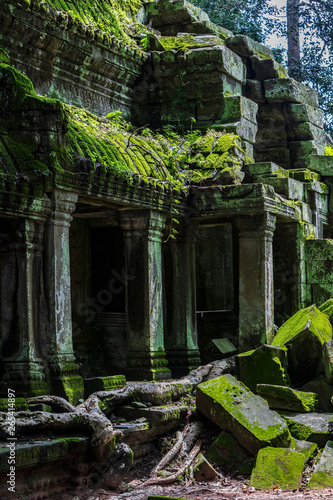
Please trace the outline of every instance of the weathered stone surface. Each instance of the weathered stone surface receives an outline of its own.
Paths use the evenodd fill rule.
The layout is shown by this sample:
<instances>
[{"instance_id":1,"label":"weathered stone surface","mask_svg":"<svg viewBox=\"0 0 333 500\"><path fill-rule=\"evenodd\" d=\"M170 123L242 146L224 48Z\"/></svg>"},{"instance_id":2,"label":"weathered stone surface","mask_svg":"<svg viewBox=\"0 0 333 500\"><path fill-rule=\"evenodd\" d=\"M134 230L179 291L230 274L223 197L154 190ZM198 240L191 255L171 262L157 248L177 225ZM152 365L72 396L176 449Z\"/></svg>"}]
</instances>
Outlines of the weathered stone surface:
<instances>
[{"instance_id":1,"label":"weathered stone surface","mask_svg":"<svg viewBox=\"0 0 333 500\"><path fill-rule=\"evenodd\" d=\"M326 144L326 135L323 129L309 122L301 122L303 123L298 123L287 126L287 132L289 137L291 141L310 141L314 140L319 144L321 143Z\"/></svg>"},{"instance_id":2,"label":"weathered stone surface","mask_svg":"<svg viewBox=\"0 0 333 500\"><path fill-rule=\"evenodd\" d=\"M222 431L213 442L207 451L205 456L211 461L217 465L227 467L228 469L232 469L236 468L240 473L246 473L250 471L254 464L254 458L245 448L241 446L235 438L228 431Z\"/></svg>"},{"instance_id":3,"label":"weathered stone surface","mask_svg":"<svg viewBox=\"0 0 333 500\"><path fill-rule=\"evenodd\" d=\"M333 385L333 341L327 341L329 342L325 342L323 346L322 357L323 366L325 374L325 378L328 384ZM330 309L332 309L332 315L330 316L330 320L332 323L333 315L333 306L330 306ZM326 311L325 314L327 314Z\"/></svg>"},{"instance_id":4,"label":"weathered stone surface","mask_svg":"<svg viewBox=\"0 0 333 500\"><path fill-rule=\"evenodd\" d=\"M313 473L308 484L308 488L312 490L317 489L329 488L333 488L333 441L328 441L325 446L324 450L320 455L315 464Z\"/></svg>"},{"instance_id":5,"label":"weathered stone surface","mask_svg":"<svg viewBox=\"0 0 333 500\"><path fill-rule=\"evenodd\" d=\"M320 175L327 176L333 176L333 156L321 155L311 154L308 158L308 162L307 164L309 169L320 174Z\"/></svg>"},{"instance_id":6,"label":"weathered stone surface","mask_svg":"<svg viewBox=\"0 0 333 500\"><path fill-rule=\"evenodd\" d=\"M257 457L256 464L251 476L251 486L261 490L266 490L270 489L274 486L278 487L282 490L292 490L297 489L300 485L305 459L303 454L288 448L277 448L267 447L260 450Z\"/></svg>"},{"instance_id":7,"label":"weathered stone surface","mask_svg":"<svg viewBox=\"0 0 333 500\"><path fill-rule=\"evenodd\" d=\"M234 346L230 340L226 338L222 339L212 339L208 344L205 349L203 353L203 360L207 363L212 360L219 360L225 358L234 354L237 352L237 348Z\"/></svg>"},{"instance_id":8,"label":"weathered stone surface","mask_svg":"<svg viewBox=\"0 0 333 500\"><path fill-rule=\"evenodd\" d=\"M223 375L228 374L236 376L237 371L236 366L236 360L234 356L232 356L226 359L213 361L209 364L213 365L213 367L210 371L209 375L207 379L208 380L210 380L214 378L217 378Z\"/></svg>"},{"instance_id":9,"label":"weathered stone surface","mask_svg":"<svg viewBox=\"0 0 333 500\"><path fill-rule=\"evenodd\" d=\"M202 49L193 49L188 51L185 56L186 64L190 69L190 71L196 72L200 70L200 66L205 65L204 72L207 72L207 65L209 65L210 70L223 72L234 78L237 81L244 84L246 80L246 69L240 57L223 45L209 47Z\"/></svg>"},{"instance_id":10,"label":"weathered stone surface","mask_svg":"<svg viewBox=\"0 0 333 500\"><path fill-rule=\"evenodd\" d=\"M318 95L316 91L290 78L275 78L264 81L265 91L265 96L269 102L287 102L291 103L308 104L318 108Z\"/></svg>"},{"instance_id":11,"label":"weathered stone surface","mask_svg":"<svg viewBox=\"0 0 333 500\"><path fill-rule=\"evenodd\" d=\"M308 104L286 103L283 106L284 113L286 118L289 123L296 123L309 122L313 124L318 127L323 127L324 112L319 108Z\"/></svg>"},{"instance_id":12,"label":"weathered stone surface","mask_svg":"<svg viewBox=\"0 0 333 500\"><path fill-rule=\"evenodd\" d=\"M249 121L257 125L256 117L258 110L258 105L254 102L247 98L242 96L225 96L224 99L224 106L223 113L219 119L222 123L227 122L225 123L238 122L242 117Z\"/></svg>"},{"instance_id":13,"label":"weathered stone surface","mask_svg":"<svg viewBox=\"0 0 333 500\"><path fill-rule=\"evenodd\" d=\"M218 120L213 126L214 129L224 131L228 133L233 133L237 135L242 139L247 141L254 145L258 126L257 125L244 118L242 118L237 122L231 122L220 124Z\"/></svg>"},{"instance_id":14,"label":"weathered stone surface","mask_svg":"<svg viewBox=\"0 0 333 500\"><path fill-rule=\"evenodd\" d=\"M320 181L320 175L306 168L301 168L299 169L290 169L288 170L290 178L291 177L297 180L302 182L306 182L313 181L313 180Z\"/></svg>"},{"instance_id":15,"label":"weathered stone surface","mask_svg":"<svg viewBox=\"0 0 333 500\"><path fill-rule=\"evenodd\" d=\"M259 103L263 103L266 102L266 98L265 98L263 82L256 80L251 79L247 79L246 84L244 88L244 95L248 98L259 104Z\"/></svg>"},{"instance_id":16,"label":"weathered stone surface","mask_svg":"<svg viewBox=\"0 0 333 500\"><path fill-rule=\"evenodd\" d=\"M333 394L333 385L330 384L325 380L324 376L320 376L308 382L299 389L307 392L313 392L317 394L318 400L318 408L320 411L327 412L333 411L333 407L331 402Z\"/></svg>"},{"instance_id":17,"label":"weathered stone surface","mask_svg":"<svg viewBox=\"0 0 333 500\"><path fill-rule=\"evenodd\" d=\"M275 192L281 195L290 200L304 201L304 187L303 183L289 177L285 178L281 178L275 177L274 178L258 176L253 176L253 182L262 182L270 185L274 188Z\"/></svg>"},{"instance_id":18,"label":"weathered stone surface","mask_svg":"<svg viewBox=\"0 0 333 500\"><path fill-rule=\"evenodd\" d=\"M288 170L284 169L278 165L272 162L255 162L257 163L247 164L244 168L244 170L251 175L272 177L288 177L289 173Z\"/></svg>"},{"instance_id":19,"label":"weathered stone surface","mask_svg":"<svg viewBox=\"0 0 333 500\"><path fill-rule=\"evenodd\" d=\"M104 377L100 377L88 378L84 379L84 384L86 397L91 394L98 391L106 391L111 390L115 388L120 388L126 386L126 379L124 375L113 375L115 376Z\"/></svg>"},{"instance_id":20,"label":"weathered stone surface","mask_svg":"<svg viewBox=\"0 0 333 500\"><path fill-rule=\"evenodd\" d=\"M305 412L303 413L314 412L318 406L317 396L315 393L298 391L289 387L265 384L258 384L256 390L257 394L262 397L267 401L270 408L276 410L287 410L297 412Z\"/></svg>"},{"instance_id":21,"label":"weathered stone surface","mask_svg":"<svg viewBox=\"0 0 333 500\"><path fill-rule=\"evenodd\" d=\"M264 400L250 392L243 384L230 375L228 375L205 382L198 386L196 396L197 408L221 428L230 432L237 440L240 444L253 454L257 453L259 449L270 444L274 446L288 446L290 443L290 437L286 424L278 414L270 410Z\"/></svg>"},{"instance_id":22,"label":"weathered stone surface","mask_svg":"<svg viewBox=\"0 0 333 500\"><path fill-rule=\"evenodd\" d=\"M326 413L309 413L309 414L289 412L283 412L283 417L286 421L290 432L293 437L299 440L312 442L317 444L320 448L324 447L327 441L333 439L333 418L332 414Z\"/></svg>"},{"instance_id":23,"label":"weathered stone surface","mask_svg":"<svg viewBox=\"0 0 333 500\"><path fill-rule=\"evenodd\" d=\"M133 420L144 417L149 421L160 424L174 420L178 420L180 426L185 420L188 409L188 407L184 406L170 406L148 407L136 407L132 406L120 407L115 411L116 415L123 417L129 420Z\"/></svg>"},{"instance_id":24,"label":"weathered stone surface","mask_svg":"<svg viewBox=\"0 0 333 500\"><path fill-rule=\"evenodd\" d=\"M284 347L275 347L268 345L264 345L254 350L239 354L236 358L238 365L238 372L239 380L245 384L251 391L255 392L257 385L267 383L275 385L281 385L286 386L290 384L290 383L287 371L287 349Z\"/></svg>"},{"instance_id":25,"label":"weathered stone surface","mask_svg":"<svg viewBox=\"0 0 333 500\"><path fill-rule=\"evenodd\" d=\"M198 460L193 470L193 474L196 481L202 482L209 481L213 480L217 478L217 473L213 467L205 457L205 456L200 453L198 457Z\"/></svg>"},{"instance_id":26,"label":"weathered stone surface","mask_svg":"<svg viewBox=\"0 0 333 500\"><path fill-rule=\"evenodd\" d=\"M324 342L332 339L332 327L327 316L319 311L315 305L313 305L299 311L281 326L271 345L280 346L288 346L288 372L293 382L300 381L306 381L312 378L315 374L318 362L321 356L322 346Z\"/></svg>"},{"instance_id":27,"label":"weathered stone surface","mask_svg":"<svg viewBox=\"0 0 333 500\"><path fill-rule=\"evenodd\" d=\"M293 168L303 168L309 166L310 170L319 171L311 165L308 165L308 160L309 156L314 155L323 155L325 151L325 143L319 143L313 140L306 141L289 141L289 147L293 164Z\"/></svg>"},{"instance_id":28,"label":"weathered stone surface","mask_svg":"<svg viewBox=\"0 0 333 500\"><path fill-rule=\"evenodd\" d=\"M273 59L262 59L259 55L254 55L250 57L251 63L257 79L261 81L270 79L275 78L288 78L288 73L287 69L283 67L283 66Z\"/></svg>"},{"instance_id":29,"label":"weathered stone surface","mask_svg":"<svg viewBox=\"0 0 333 500\"><path fill-rule=\"evenodd\" d=\"M274 59L273 51L267 47L244 35L235 35L225 41L226 45L234 52L243 57L249 57L255 55L263 60Z\"/></svg>"},{"instance_id":30,"label":"weathered stone surface","mask_svg":"<svg viewBox=\"0 0 333 500\"><path fill-rule=\"evenodd\" d=\"M305 461L308 462L313 456L316 451L317 451L318 447L316 443L313 443L308 441L304 441L293 438L291 446L292 449L303 454L305 457Z\"/></svg>"}]
</instances>

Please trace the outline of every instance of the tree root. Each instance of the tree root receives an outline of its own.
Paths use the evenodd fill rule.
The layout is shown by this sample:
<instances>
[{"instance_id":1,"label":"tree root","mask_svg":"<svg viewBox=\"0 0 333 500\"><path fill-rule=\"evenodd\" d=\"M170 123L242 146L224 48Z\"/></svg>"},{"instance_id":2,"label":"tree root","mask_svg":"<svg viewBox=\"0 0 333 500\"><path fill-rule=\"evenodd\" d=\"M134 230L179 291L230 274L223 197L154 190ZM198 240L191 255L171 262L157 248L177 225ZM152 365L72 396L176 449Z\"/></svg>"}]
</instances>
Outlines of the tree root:
<instances>
[{"instance_id":1,"label":"tree root","mask_svg":"<svg viewBox=\"0 0 333 500\"><path fill-rule=\"evenodd\" d=\"M193 462L200 451L202 443L201 439L199 439L194 446L188 456L183 465L179 468L177 472L167 477L159 478L161 477L155 477L151 478L144 482L141 486L158 485L164 485L172 483L176 481Z\"/></svg>"},{"instance_id":2,"label":"tree root","mask_svg":"<svg viewBox=\"0 0 333 500\"><path fill-rule=\"evenodd\" d=\"M180 450L183 443L183 436L182 432L178 431L177 430L176 436L177 440L175 444L169 451L155 467L152 472L152 475L156 475L159 470L164 468L177 454Z\"/></svg>"}]
</instances>

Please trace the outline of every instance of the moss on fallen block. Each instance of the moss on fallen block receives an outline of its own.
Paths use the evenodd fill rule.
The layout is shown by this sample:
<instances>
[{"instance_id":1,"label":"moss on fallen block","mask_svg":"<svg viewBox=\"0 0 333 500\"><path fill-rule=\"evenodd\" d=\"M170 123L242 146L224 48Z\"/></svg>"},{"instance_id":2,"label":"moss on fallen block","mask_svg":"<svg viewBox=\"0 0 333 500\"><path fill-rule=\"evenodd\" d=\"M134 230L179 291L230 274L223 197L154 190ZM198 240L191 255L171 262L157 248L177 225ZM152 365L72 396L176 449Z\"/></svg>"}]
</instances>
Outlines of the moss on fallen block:
<instances>
[{"instance_id":1,"label":"moss on fallen block","mask_svg":"<svg viewBox=\"0 0 333 500\"><path fill-rule=\"evenodd\" d=\"M311 392L303 392L287 387L277 385L263 384L258 384L256 392L267 401L270 408L278 410L285 410L308 413L309 412L314 412L318 407L318 399L316 394Z\"/></svg>"},{"instance_id":2,"label":"moss on fallen block","mask_svg":"<svg viewBox=\"0 0 333 500\"><path fill-rule=\"evenodd\" d=\"M240 382L230 375L227 375L199 384L197 388L196 400L197 408L221 428L230 432L237 440L240 444L254 455L258 452L258 450L269 445L283 447L288 447L291 441L291 437L288 430L286 422L275 412L269 409L265 400L255 395L251 392Z\"/></svg>"},{"instance_id":3,"label":"moss on fallen block","mask_svg":"<svg viewBox=\"0 0 333 500\"><path fill-rule=\"evenodd\" d=\"M256 349L239 354L236 358L238 365L238 372L239 378L251 391L255 392L257 385L266 383L275 385L286 386L290 384L289 377L287 371L287 347L264 345Z\"/></svg>"},{"instance_id":4,"label":"moss on fallen block","mask_svg":"<svg viewBox=\"0 0 333 500\"><path fill-rule=\"evenodd\" d=\"M316 462L313 473L308 484L308 488L312 490L317 489L329 488L333 488L333 441L328 441L323 451Z\"/></svg>"},{"instance_id":5,"label":"moss on fallen block","mask_svg":"<svg viewBox=\"0 0 333 500\"><path fill-rule=\"evenodd\" d=\"M282 490L292 490L297 489L300 485L303 470L305 462L305 458L303 454L291 449L266 447L260 450L257 457L256 464L251 476L251 486L261 490L266 490L270 489L274 486L278 487Z\"/></svg>"},{"instance_id":6,"label":"moss on fallen block","mask_svg":"<svg viewBox=\"0 0 333 500\"><path fill-rule=\"evenodd\" d=\"M326 314L322 313L315 305L313 305L299 311L283 324L272 342L273 346L286 346L288 349L288 372L293 383L300 382L305 382L314 378L316 371L318 362L321 357L322 349L322 345L327 341L332 340L332 327Z\"/></svg>"}]
</instances>

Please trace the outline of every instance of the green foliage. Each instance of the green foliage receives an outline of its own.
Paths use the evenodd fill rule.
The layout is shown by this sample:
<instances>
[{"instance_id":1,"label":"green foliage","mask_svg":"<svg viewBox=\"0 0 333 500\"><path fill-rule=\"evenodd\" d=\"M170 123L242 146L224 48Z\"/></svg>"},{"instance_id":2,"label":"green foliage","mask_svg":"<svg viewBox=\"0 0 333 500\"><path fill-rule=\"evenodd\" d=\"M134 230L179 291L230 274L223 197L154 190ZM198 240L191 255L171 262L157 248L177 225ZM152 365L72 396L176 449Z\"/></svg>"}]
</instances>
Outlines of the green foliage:
<instances>
[{"instance_id":1,"label":"green foliage","mask_svg":"<svg viewBox=\"0 0 333 500\"><path fill-rule=\"evenodd\" d=\"M274 13L277 10L270 4L270 0L239 0L236 2L233 0L193 0L191 2L209 14L210 18L213 22L222 26L232 31L236 34L244 34L257 41L264 42L266 36L270 29L269 22L263 24L263 16Z\"/></svg>"},{"instance_id":2,"label":"green foliage","mask_svg":"<svg viewBox=\"0 0 333 500\"><path fill-rule=\"evenodd\" d=\"M328 145L327 145L325 150L325 154L329 156L333 156L333 147Z\"/></svg>"},{"instance_id":3,"label":"green foliage","mask_svg":"<svg viewBox=\"0 0 333 500\"><path fill-rule=\"evenodd\" d=\"M132 37L137 36L145 29L135 20L135 16L142 6L141 0L100 0L97 2L93 0L76 0L75 2L68 0L45 0L45 3L56 10L65 12L73 19L87 26L91 26L92 29L97 29L124 41L129 45L136 45L140 47Z\"/></svg>"}]
</instances>

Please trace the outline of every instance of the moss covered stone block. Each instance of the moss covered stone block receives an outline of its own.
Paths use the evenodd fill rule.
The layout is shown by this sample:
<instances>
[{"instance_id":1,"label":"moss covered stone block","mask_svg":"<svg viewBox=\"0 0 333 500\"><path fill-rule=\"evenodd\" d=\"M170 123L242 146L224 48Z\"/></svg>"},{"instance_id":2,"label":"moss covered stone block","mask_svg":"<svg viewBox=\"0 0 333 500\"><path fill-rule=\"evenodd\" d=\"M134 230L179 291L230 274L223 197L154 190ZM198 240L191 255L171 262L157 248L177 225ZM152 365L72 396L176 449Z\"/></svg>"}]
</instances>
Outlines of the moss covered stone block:
<instances>
[{"instance_id":1,"label":"moss covered stone block","mask_svg":"<svg viewBox=\"0 0 333 500\"><path fill-rule=\"evenodd\" d=\"M317 444L311 442L299 440L294 438L292 441L290 448L294 450L301 453L305 456L305 462L307 463L314 455L318 448Z\"/></svg>"},{"instance_id":2,"label":"moss covered stone block","mask_svg":"<svg viewBox=\"0 0 333 500\"><path fill-rule=\"evenodd\" d=\"M323 127L324 113L320 108L306 104L288 103L283 104L283 111L288 123L296 123L309 122L319 127Z\"/></svg>"},{"instance_id":3,"label":"moss covered stone block","mask_svg":"<svg viewBox=\"0 0 333 500\"><path fill-rule=\"evenodd\" d=\"M285 345L288 349L288 372L293 382L307 381L315 376L318 363L321 357L322 349L322 345L327 341L332 340L332 327L328 318L325 314L318 310L317 306L313 305L299 311L283 324L272 341L272 345L281 347Z\"/></svg>"},{"instance_id":4,"label":"moss covered stone block","mask_svg":"<svg viewBox=\"0 0 333 500\"><path fill-rule=\"evenodd\" d=\"M273 52L269 48L254 40L245 35L238 34L234 36L227 39L225 43L232 51L243 57L250 57L254 55L258 56L263 60L274 59Z\"/></svg>"},{"instance_id":5,"label":"moss covered stone block","mask_svg":"<svg viewBox=\"0 0 333 500\"><path fill-rule=\"evenodd\" d=\"M281 385L286 386L290 384L289 378L287 372L287 350L284 346L280 347L264 345L254 350L239 354L236 358L238 365L238 372L239 378L251 391L255 392L257 385L267 383L275 385Z\"/></svg>"},{"instance_id":6,"label":"moss covered stone block","mask_svg":"<svg viewBox=\"0 0 333 500\"><path fill-rule=\"evenodd\" d=\"M198 457L198 459L194 468L193 473L195 480L198 481L204 482L213 480L217 478L217 473L214 468L204 456L200 453Z\"/></svg>"},{"instance_id":7,"label":"moss covered stone block","mask_svg":"<svg viewBox=\"0 0 333 500\"><path fill-rule=\"evenodd\" d=\"M314 154L309 156L308 161L308 168L313 171L319 173L320 175L327 176L333 176L333 156L323 155L318 155Z\"/></svg>"},{"instance_id":8,"label":"moss covered stone block","mask_svg":"<svg viewBox=\"0 0 333 500\"><path fill-rule=\"evenodd\" d=\"M263 59L256 55L250 56L251 63L257 79L261 81L274 78L288 78L288 73L287 69L280 64L274 59Z\"/></svg>"},{"instance_id":9,"label":"moss covered stone block","mask_svg":"<svg viewBox=\"0 0 333 500\"><path fill-rule=\"evenodd\" d=\"M123 375L115 375L113 376L88 378L84 379L85 395L87 397L94 392L111 390L115 388L120 388L125 386L127 382L126 381L126 377Z\"/></svg>"},{"instance_id":10,"label":"moss covered stone block","mask_svg":"<svg viewBox=\"0 0 333 500\"><path fill-rule=\"evenodd\" d=\"M0 412L6 412L9 410L8 409L16 411L26 411L28 410L28 406L27 402L25 398L15 398L15 405L16 406L12 407L12 400L10 400L10 405L8 398L0 398Z\"/></svg>"},{"instance_id":11,"label":"moss covered stone block","mask_svg":"<svg viewBox=\"0 0 333 500\"><path fill-rule=\"evenodd\" d=\"M222 431L213 442L207 451L205 456L212 462L219 466L225 467L229 469L236 469L241 473L249 473L254 465L254 457L243 447L239 443L232 435L232 434L226 431Z\"/></svg>"},{"instance_id":12,"label":"moss covered stone block","mask_svg":"<svg viewBox=\"0 0 333 500\"><path fill-rule=\"evenodd\" d=\"M308 484L308 488L312 490L319 489L329 488L333 488L333 441L328 441L325 446L324 450L323 450L315 464L313 473Z\"/></svg>"},{"instance_id":13,"label":"moss covered stone block","mask_svg":"<svg viewBox=\"0 0 333 500\"><path fill-rule=\"evenodd\" d=\"M299 390L307 392L312 392L317 394L318 402L318 407L319 411L328 412L333 412L333 406L331 400L333 396L333 385L329 384L325 379L324 375L321 375L301 386Z\"/></svg>"},{"instance_id":14,"label":"moss covered stone block","mask_svg":"<svg viewBox=\"0 0 333 500\"><path fill-rule=\"evenodd\" d=\"M278 487L282 490L292 490L297 489L300 485L303 470L305 462L305 458L303 454L294 450L287 448L276 448L268 447L260 450L257 457L256 464L251 476L251 486L261 490L266 490L270 489L274 486Z\"/></svg>"},{"instance_id":15,"label":"moss covered stone block","mask_svg":"<svg viewBox=\"0 0 333 500\"><path fill-rule=\"evenodd\" d=\"M316 91L290 78L276 78L264 81L265 91L265 95L269 103L270 102L287 102L291 103L308 104L318 108L318 95Z\"/></svg>"},{"instance_id":16,"label":"moss covered stone block","mask_svg":"<svg viewBox=\"0 0 333 500\"><path fill-rule=\"evenodd\" d=\"M257 394L264 398L268 402L269 408L277 410L287 410L297 412L305 412L303 413L314 412L318 407L318 399L316 393L307 392L303 392L287 387L275 385L263 384L258 384L256 390Z\"/></svg>"},{"instance_id":17,"label":"moss covered stone block","mask_svg":"<svg viewBox=\"0 0 333 500\"><path fill-rule=\"evenodd\" d=\"M287 423L291 435L296 439L303 441L308 441L317 444L320 448L324 447L327 441L333 439L333 418L332 414L326 413L312 413L308 414L289 412L284 412L283 417Z\"/></svg>"},{"instance_id":18,"label":"moss covered stone block","mask_svg":"<svg viewBox=\"0 0 333 500\"><path fill-rule=\"evenodd\" d=\"M196 399L197 409L199 410L222 429L230 432L237 440L241 445L253 454L256 454L260 448L270 445L286 447L290 445L290 435L288 431L286 422L275 412L269 409L266 401L250 392L243 384L230 375L226 375L200 384L197 388Z\"/></svg>"}]
</instances>

